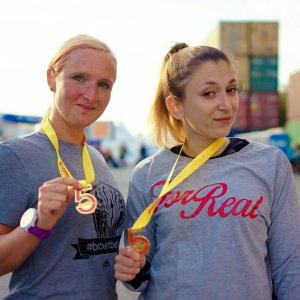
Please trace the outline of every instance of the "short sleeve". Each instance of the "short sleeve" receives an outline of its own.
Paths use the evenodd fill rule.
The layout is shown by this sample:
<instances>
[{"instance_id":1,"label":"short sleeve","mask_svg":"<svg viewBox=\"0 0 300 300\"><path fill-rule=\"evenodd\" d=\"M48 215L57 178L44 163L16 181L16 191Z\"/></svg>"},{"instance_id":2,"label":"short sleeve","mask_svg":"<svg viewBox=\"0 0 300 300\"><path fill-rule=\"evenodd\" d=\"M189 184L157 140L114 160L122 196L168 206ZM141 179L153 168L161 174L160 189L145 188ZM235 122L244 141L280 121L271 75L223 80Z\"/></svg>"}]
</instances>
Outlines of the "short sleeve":
<instances>
[{"instance_id":1,"label":"short sleeve","mask_svg":"<svg viewBox=\"0 0 300 300\"><path fill-rule=\"evenodd\" d=\"M0 180L1 184L0 201L0 223L15 227L19 226L19 222L21 217L26 209L29 202L30 197L32 197L32 187L25 169L17 155L8 147L3 144L0 144Z\"/></svg>"}]
</instances>

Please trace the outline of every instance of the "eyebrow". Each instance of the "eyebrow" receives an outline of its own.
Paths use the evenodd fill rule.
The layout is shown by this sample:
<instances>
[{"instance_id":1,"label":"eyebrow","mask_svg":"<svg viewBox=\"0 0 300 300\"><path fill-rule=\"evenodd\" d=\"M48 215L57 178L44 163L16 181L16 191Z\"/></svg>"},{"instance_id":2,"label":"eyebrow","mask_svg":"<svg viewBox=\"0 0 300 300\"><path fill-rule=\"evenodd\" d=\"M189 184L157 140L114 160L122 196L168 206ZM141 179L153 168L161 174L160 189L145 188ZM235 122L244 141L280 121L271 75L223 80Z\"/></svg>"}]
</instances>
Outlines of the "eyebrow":
<instances>
[{"instance_id":1,"label":"eyebrow","mask_svg":"<svg viewBox=\"0 0 300 300\"><path fill-rule=\"evenodd\" d=\"M205 82L199 85L198 87L200 87L206 84L215 85L218 83L214 81L208 81L206 82ZM227 83L230 84L238 81L237 80L237 79L234 78L232 79Z\"/></svg>"}]
</instances>

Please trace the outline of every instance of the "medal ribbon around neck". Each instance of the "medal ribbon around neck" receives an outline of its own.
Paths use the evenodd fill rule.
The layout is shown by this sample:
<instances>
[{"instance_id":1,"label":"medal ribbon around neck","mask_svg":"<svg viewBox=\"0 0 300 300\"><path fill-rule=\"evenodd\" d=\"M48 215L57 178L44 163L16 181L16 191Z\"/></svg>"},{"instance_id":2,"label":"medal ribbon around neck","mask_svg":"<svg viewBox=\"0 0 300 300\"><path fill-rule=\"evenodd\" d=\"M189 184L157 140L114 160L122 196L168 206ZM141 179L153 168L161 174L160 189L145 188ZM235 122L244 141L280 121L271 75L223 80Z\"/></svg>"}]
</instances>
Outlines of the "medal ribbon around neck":
<instances>
[{"instance_id":1,"label":"medal ribbon around neck","mask_svg":"<svg viewBox=\"0 0 300 300\"><path fill-rule=\"evenodd\" d=\"M75 190L75 202L79 202L76 208L79 213L86 214L92 213L95 211L97 204L97 200L93 195L89 194L82 194L81 191L87 191L92 189L92 182L94 181L95 177L94 169L90 158L86 144L86 135L84 131L84 137L83 135L84 143L82 154L83 165L85 176L85 180L77 180L82 184L83 188L82 190ZM55 149L57 154L57 158L58 168L62 177L67 177L74 178L63 162L59 154L59 145L56 133L51 124L48 118L43 125L43 129L45 133L53 145ZM68 186L68 189L73 188L70 186ZM87 200L86 202L82 202L83 200Z\"/></svg>"},{"instance_id":2,"label":"medal ribbon around neck","mask_svg":"<svg viewBox=\"0 0 300 300\"><path fill-rule=\"evenodd\" d=\"M135 236L134 234L138 232L143 232L145 228L149 222L155 210L155 208L160 198L164 196L168 192L189 176L203 164L222 146L225 141L225 138L220 138L215 141L203 151L195 158L175 177L173 181L169 184L182 150L183 145L178 156L168 177L160 193L158 198L146 208L136 221L132 227L133 228L128 229L129 238L129 242L135 250L141 254L147 254L150 246L148 239L142 236Z\"/></svg>"}]
</instances>

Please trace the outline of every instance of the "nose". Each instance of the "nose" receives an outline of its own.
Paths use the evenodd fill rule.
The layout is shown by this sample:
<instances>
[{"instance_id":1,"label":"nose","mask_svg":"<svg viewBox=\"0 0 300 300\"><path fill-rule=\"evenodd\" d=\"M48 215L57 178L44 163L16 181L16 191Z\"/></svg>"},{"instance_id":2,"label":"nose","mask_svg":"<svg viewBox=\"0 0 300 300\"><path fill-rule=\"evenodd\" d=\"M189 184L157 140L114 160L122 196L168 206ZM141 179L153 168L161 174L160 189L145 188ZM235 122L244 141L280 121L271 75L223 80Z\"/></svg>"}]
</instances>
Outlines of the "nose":
<instances>
[{"instance_id":1,"label":"nose","mask_svg":"<svg viewBox=\"0 0 300 300\"><path fill-rule=\"evenodd\" d=\"M84 93L84 97L87 101L92 102L96 100L97 98L97 86L94 84L90 84L86 86Z\"/></svg>"},{"instance_id":2,"label":"nose","mask_svg":"<svg viewBox=\"0 0 300 300\"><path fill-rule=\"evenodd\" d=\"M230 96L225 92L220 95L220 99L219 108L220 110L224 110L226 111L232 109L232 104Z\"/></svg>"}]
</instances>

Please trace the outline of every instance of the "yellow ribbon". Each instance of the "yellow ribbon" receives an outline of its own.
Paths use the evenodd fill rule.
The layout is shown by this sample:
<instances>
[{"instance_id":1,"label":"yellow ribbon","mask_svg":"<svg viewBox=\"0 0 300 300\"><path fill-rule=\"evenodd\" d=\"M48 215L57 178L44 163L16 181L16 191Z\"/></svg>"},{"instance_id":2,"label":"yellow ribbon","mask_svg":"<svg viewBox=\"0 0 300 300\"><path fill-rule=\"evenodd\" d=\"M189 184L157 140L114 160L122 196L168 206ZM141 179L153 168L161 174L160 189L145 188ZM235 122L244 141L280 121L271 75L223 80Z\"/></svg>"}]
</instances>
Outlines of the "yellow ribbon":
<instances>
[{"instance_id":1,"label":"yellow ribbon","mask_svg":"<svg viewBox=\"0 0 300 300\"><path fill-rule=\"evenodd\" d=\"M52 143L56 151L57 155L58 168L62 177L68 177L73 178L71 174L63 162L59 154L59 145L58 141L57 136L48 118L43 125L43 129L45 133L48 137L49 139ZM84 132L84 144L82 153L83 165L86 180L79 180L79 181L83 186L83 188L87 188L90 183L91 185L95 178L95 175L93 167L88 151L86 144L86 135ZM69 190L72 187L68 186Z\"/></svg>"},{"instance_id":2,"label":"yellow ribbon","mask_svg":"<svg viewBox=\"0 0 300 300\"><path fill-rule=\"evenodd\" d=\"M225 141L225 138L219 138L209 146L203 151L178 174L170 184L169 183L182 150L182 148L180 152L166 181L162 189L158 198L146 208L136 221L130 230L142 231L143 228L147 226L154 212L156 206L160 198L176 186L190 175L203 164L222 146Z\"/></svg>"}]
</instances>

